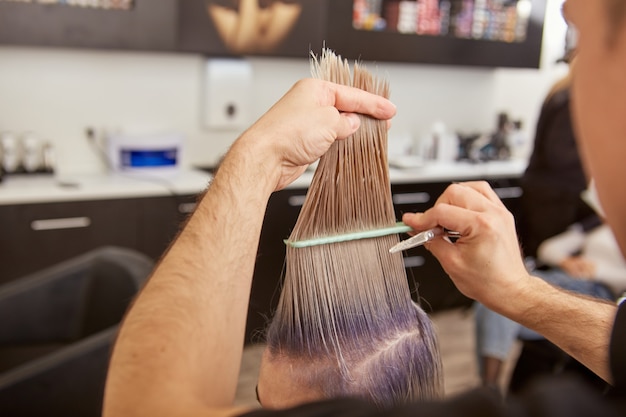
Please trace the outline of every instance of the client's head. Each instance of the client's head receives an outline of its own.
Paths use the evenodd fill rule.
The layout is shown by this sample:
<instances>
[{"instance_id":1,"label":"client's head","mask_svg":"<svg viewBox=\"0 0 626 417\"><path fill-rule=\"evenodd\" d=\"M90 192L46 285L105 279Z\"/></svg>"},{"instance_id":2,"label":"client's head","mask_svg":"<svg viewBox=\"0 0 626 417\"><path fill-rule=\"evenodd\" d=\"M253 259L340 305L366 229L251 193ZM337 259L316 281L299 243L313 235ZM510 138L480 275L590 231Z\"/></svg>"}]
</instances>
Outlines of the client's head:
<instances>
[{"instance_id":1,"label":"client's head","mask_svg":"<svg viewBox=\"0 0 626 417\"><path fill-rule=\"evenodd\" d=\"M381 259L364 259L347 266L348 279L335 277L292 279L303 276L302 271L290 275L289 266L278 309L268 328L266 337L267 347L264 353L257 387L260 402L265 407L280 408L314 400L338 397L358 397L369 401L381 408L420 399L438 399L443 395L442 369L436 336L430 319L420 307L411 301L405 275L392 270L377 279L366 278L373 262L378 264ZM333 262L341 262L341 257L335 252ZM358 248L354 248L351 253L359 253ZM382 247L389 247L389 243L382 243ZM374 270L382 270L380 264ZM398 278L404 276L404 283Z\"/></svg>"}]
</instances>

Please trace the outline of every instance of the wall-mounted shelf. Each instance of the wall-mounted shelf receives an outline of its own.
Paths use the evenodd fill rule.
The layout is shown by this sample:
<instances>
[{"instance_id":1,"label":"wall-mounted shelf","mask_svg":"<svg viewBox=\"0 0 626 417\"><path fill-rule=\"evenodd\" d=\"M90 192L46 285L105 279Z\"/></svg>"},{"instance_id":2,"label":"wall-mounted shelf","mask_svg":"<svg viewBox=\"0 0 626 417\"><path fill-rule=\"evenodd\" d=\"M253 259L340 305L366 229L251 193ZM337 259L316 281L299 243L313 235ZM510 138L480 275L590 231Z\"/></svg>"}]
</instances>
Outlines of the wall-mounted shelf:
<instances>
[{"instance_id":1,"label":"wall-mounted shelf","mask_svg":"<svg viewBox=\"0 0 626 417\"><path fill-rule=\"evenodd\" d=\"M129 10L114 10L72 6L64 4L0 0L0 44L144 50L197 53L213 57L259 56L307 58L310 50L316 52L325 44L346 58L369 60L468 66L537 68L539 64L546 0L258 0L256 13L246 31L236 32L241 27L239 7L245 0L133 0Z\"/></svg>"}]
</instances>

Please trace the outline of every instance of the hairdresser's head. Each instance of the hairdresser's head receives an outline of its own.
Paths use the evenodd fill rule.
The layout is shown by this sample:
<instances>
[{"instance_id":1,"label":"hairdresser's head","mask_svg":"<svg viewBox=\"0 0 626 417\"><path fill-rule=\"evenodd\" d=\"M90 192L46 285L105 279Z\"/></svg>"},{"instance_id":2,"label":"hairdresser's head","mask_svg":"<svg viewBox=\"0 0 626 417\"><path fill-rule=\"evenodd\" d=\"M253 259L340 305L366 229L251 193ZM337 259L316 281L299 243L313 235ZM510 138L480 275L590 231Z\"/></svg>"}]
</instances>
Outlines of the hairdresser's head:
<instances>
[{"instance_id":1,"label":"hairdresser's head","mask_svg":"<svg viewBox=\"0 0 626 417\"><path fill-rule=\"evenodd\" d=\"M589 175L595 179L599 197L607 216L607 220L618 240L623 253L626 253L626 193L622 193L624 180L626 173L626 0L567 0L564 5L564 16L578 31L577 58L572 87L572 102L575 124L584 162Z\"/></svg>"},{"instance_id":2,"label":"hairdresser's head","mask_svg":"<svg viewBox=\"0 0 626 417\"><path fill-rule=\"evenodd\" d=\"M422 399L437 399L443 396L443 385L441 363L435 334L430 319L418 305L411 304L411 313L406 317L399 317L396 322L379 323L378 328L366 330L354 328L347 332L339 330L339 341L337 349L327 346L314 332L309 335L306 348L299 346L300 341L290 340L293 333L286 330L280 316L274 318L267 335L267 347L263 356L257 389L259 400L264 407L281 408L315 400L339 397L358 397L371 402L380 408Z\"/></svg>"}]
</instances>

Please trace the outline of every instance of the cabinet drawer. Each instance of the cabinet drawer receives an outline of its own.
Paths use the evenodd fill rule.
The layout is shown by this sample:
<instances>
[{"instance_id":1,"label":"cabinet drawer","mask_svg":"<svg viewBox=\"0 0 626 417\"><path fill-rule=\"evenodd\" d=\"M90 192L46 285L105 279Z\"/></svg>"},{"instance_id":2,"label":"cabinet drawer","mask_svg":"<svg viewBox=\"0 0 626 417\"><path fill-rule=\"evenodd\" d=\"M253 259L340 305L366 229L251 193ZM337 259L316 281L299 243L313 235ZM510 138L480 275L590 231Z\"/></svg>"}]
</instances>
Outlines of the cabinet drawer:
<instances>
[{"instance_id":1,"label":"cabinet drawer","mask_svg":"<svg viewBox=\"0 0 626 417\"><path fill-rule=\"evenodd\" d=\"M417 302L428 312L435 312L453 308L470 306L472 301L463 295L455 286L452 281L442 268L436 258L423 247L419 247L410 249L404 253L404 260L407 271L407 276L413 300Z\"/></svg>"},{"instance_id":2,"label":"cabinet drawer","mask_svg":"<svg viewBox=\"0 0 626 417\"><path fill-rule=\"evenodd\" d=\"M128 247L137 247L137 231L138 213L135 200L103 200L97 201L62 203L32 204L0 207L0 282L5 282L85 252L98 246L113 245Z\"/></svg>"},{"instance_id":3,"label":"cabinet drawer","mask_svg":"<svg viewBox=\"0 0 626 417\"><path fill-rule=\"evenodd\" d=\"M449 183L428 183L426 184L402 184L392 185L392 199L396 213L397 219L400 220L403 213L410 212L422 212L433 206L437 199Z\"/></svg>"}]
</instances>

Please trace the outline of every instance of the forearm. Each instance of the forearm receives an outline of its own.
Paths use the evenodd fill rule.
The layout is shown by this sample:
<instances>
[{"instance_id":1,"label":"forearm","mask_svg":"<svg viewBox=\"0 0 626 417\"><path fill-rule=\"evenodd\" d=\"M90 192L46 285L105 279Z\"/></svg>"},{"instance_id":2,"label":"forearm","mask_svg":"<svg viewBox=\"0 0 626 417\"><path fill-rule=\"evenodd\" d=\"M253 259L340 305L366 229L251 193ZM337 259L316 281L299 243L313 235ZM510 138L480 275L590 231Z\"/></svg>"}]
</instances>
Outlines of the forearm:
<instances>
[{"instance_id":1,"label":"forearm","mask_svg":"<svg viewBox=\"0 0 626 417\"><path fill-rule=\"evenodd\" d=\"M547 338L608 382L612 381L609 365L609 347L612 328L617 310L615 305L604 301L564 291L549 284L538 278L531 278L526 286L514 298L498 308L500 312L523 325L536 331Z\"/></svg>"},{"instance_id":2,"label":"forearm","mask_svg":"<svg viewBox=\"0 0 626 417\"><path fill-rule=\"evenodd\" d=\"M443 239L434 239L426 246L437 258L457 287L463 294L480 302L488 308L540 333L606 380L610 382L612 378L609 369L609 345L616 312L616 306L601 300L588 298L556 288L538 278L530 276L522 260L513 217L490 186L484 182L471 182L450 185L432 208L421 214L405 214L402 220L416 230L424 230L437 226L460 232L461 237L453 244Z\"/></svg>"},{"instance_id":3,"label":"forearm","mask_svg":"<svg viewBox=\"0 0 626 417\"><path fill-rule=\"evenodd\" d=\"M247 309L254 266L262 223L270 194L292 182L304 171L305 167L325 153L335 140L349 137L359 128L360 120L355 111L385 120L395 115L395 106L386 99L358 89L318 80L306 79L299 82L235 142L222 163L213 182L184 229L160 263L123 322L111 361L105 395L104 416L146 416L213 415L234 410L225 410L233 401L242 353Z\"/></svg>"},{"instance_id":4,"label":"forearm","mask_svg":"<svg viewBox=\"0 0 626 417\"><path fill-rule=\"evenodd\" d=\"M104 415L175 415L172 408L193 410L201 406L216 407L230 405L234 397L243 344L248 299L262 221L268 198L277 181L267 166L261 169L262 160L255 149L245 149L251 143L240 139L223 162L213 182L184 229L157 268L125 319L113 355L106 390Z\"/></svg>"}]
</instances>

